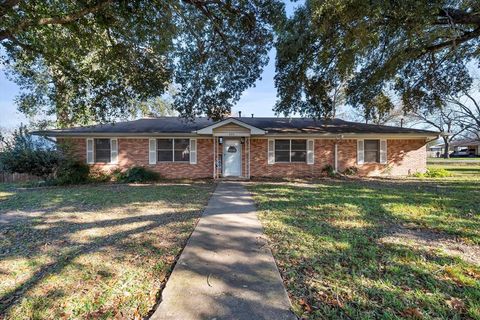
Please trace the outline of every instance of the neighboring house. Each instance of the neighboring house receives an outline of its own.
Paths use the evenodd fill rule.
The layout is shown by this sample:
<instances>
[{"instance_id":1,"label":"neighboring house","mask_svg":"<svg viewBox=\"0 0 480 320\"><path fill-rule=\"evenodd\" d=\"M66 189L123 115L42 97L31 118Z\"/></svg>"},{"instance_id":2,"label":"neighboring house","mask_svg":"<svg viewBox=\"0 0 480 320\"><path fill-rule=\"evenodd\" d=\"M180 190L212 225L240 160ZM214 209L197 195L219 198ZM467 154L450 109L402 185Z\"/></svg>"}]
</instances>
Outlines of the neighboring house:
<instances>
[{"instance_id":1,"label":"neighboring house","mask_svg":"<svg viewBox=\"0 0 480 320\"><path fill-rule=\"evenodd\" d=\"M438 137L438 133L424 130L356 123L339 120L321 121L302 118L229 118L217 122L201 117L190 122L176 117L161 117L110 124L37 132L36 134L56 137L59 142L71 141L75 147L79 158L92 166L108 170L118 168L125 169L132 166L143 166L153 169L168 178L239 177L295 177L318 176L322 174L322 169L330 165L339 173L350 167L357 167L360 175L405 175L426 170L426 143Z\"/></svg>"},{"instance_id":2,"label":"neighboring house","mask_svg":"<svg viewBox=\"0 0 480 320\"><path fill-rule=\"evenodd\" d=\"M469 157L480 156L480 140L470 139L463 139L461 140L456 140L452 141L449 145L449 149L451 156L460 156ZM429 149L435 148L440 151L440 156L443 156L444 152L445 144L437 144Z\"/></svg>"},{"instance_id":3,"label":"neighboring house","mask_svg":"<svg viewBox=\"0 0 480 320\"><path fill-rule=\"evenodd\" d=\"M434 146L427 147L427 157L432 158L444 157L443 156L443 147L438 145L434 145Z\"/></svg>"}]
</instances>

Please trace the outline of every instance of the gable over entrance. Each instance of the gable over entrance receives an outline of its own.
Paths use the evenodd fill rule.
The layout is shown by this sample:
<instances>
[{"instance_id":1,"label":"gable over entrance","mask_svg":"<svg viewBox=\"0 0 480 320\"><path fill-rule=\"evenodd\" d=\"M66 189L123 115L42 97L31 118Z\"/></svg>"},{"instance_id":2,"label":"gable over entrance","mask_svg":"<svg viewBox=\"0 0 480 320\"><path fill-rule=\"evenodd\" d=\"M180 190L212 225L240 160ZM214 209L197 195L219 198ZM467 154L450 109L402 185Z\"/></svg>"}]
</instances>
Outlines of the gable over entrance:
<instances>
[{"instance_id":1,"label":"gable over entrance","mask_svg":"<svg viewBox=\"0 0 480 320\"><path fill-rule=\"evenodd\" d=\"M197 134L202 135L227 136L232 136L243 137L253 135L265 135L266 131L257 127L248 124L244 122L234 118L228 118L196 131Z\"/></svg>"}]
</instances>

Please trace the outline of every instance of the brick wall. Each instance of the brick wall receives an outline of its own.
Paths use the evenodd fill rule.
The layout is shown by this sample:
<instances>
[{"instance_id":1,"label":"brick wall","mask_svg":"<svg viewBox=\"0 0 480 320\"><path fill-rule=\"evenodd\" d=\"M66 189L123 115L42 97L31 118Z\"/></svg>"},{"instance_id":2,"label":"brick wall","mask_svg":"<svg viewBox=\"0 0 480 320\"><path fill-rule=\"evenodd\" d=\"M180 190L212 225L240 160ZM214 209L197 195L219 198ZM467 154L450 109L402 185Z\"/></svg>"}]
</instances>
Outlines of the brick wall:
<instances>
[{"instance_id":1,"label":"brick wall","mask_svg":"<svg viewBox=\"0 0 480 320\"><path fill-rule=\"evenodd\" d=\"M351 166L357 166L361 175L388 175L399 176L411 174L418 172L424 172L426 169L426 153L425 140L421 139L391 139L387 140L387 164L367 163L360 165L356 165L357 151L357 142L355 139L343 140L339 143L338 151L339 155L339 171L342 171Z\"/></svg>"},{"instance_id":2,"label":"brick wall","mask_svg":"<svg viewBox=\"0 0 480 320\"><path fill-rule=\"evenodd\" d=\"M353 139L341 140L338 145L338 170L341 172L347 168L353 166L358 167L360 175L406 175L417 172L424 172L426 169L426 154L425 141L421 139L396 140L398 139L387 140L387 164L369 164L357 165L357 140ZM295 176L299 177L320 176L323 168L327 165L334 166L334 152L335 140L323 139L315 139L315 162L312 166L305 163L277 163L269 165L267 157L267 139L252 139L251 150L251 176L264 177L278 177Z\"/></svg>"},{"instance_id":3,"label":"brick wall","mask_svg":"<svg viewBox=\"0 0 480 320\"><path fill-rule=\"evenodd\" d=\"M126 169L133 166L144 166L157 172L166 178L207 178L212 177L213 165L213 139L197 139L197 164L183 163L159 163L152 165L148 164L149 140L146 138L118 138L118 164L94 164L90 167L100 169L108 172L118 168L122 169ZM73 138L68 140L75 148L75 153L79 161L86 161L86 138ZM57 139L61 142L67 141L67 139Z\"/></svg>"},{"instance_id":4,"label":"brick wall","mask_svg":"<svg viewBox=\"0 0 480 320\"><path fill-rule=\"evenodd\" d=\"M124 169L136 165L148 167L167 178L212 178L213 164L213 139L197 139L197 164L181 163L158 163L154 165L148 165L148 138L134 138L130 139L118 138L118 164L94 164L92 167L108 171L118 168ZM357 165L357 141L353 139L339 141L338 150L338 160L339 172L351 166L358 167L361 175L407 175L418 171L422 172L426 170L426 151L424 139L387 140L387 164L369 164ZM327 165L334 165L334 151L335 139L315 139L315 162L312 166L305 163L285 163L267 164L267 139L255 139L251 138L251 177L312 177L321 175L322 169ZM77 158L82 161L86 161L86 140L82 138L67 139L74 146ZM242 148L242 173L245 173L245 162L248 154L244 144ZM219 155L222 151L222 145L217 148Z\"/></svg>"}]
</instances>

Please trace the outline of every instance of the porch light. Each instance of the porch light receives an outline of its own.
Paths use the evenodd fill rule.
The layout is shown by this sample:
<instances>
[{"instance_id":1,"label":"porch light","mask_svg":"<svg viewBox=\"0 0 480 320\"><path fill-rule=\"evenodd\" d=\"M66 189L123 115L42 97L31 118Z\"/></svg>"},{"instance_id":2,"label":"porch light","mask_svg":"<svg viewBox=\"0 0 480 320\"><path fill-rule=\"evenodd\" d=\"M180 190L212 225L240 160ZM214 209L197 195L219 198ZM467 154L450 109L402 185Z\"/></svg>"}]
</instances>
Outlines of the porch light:
<instances>
[{"instance_id":1,"label":"porch light","mask_svg":"<svg viewBox=\"0 0 480 320\"><path fill-rule=\"evenodd\" d=\"M219 143L219 144L223 144L223 137L219 137L219 141L218 139Z\"/></svg>"},{"instance_id":2,"label":"porch light","mask_svg":"<svg viewBox=\"0 0 480 320\"><path fill-rule=\"evenodd\" d=\"M242 145L243 144L245 143L245 138L243 137L242 136L240 140Z\"/></svg>"}]
</instances>

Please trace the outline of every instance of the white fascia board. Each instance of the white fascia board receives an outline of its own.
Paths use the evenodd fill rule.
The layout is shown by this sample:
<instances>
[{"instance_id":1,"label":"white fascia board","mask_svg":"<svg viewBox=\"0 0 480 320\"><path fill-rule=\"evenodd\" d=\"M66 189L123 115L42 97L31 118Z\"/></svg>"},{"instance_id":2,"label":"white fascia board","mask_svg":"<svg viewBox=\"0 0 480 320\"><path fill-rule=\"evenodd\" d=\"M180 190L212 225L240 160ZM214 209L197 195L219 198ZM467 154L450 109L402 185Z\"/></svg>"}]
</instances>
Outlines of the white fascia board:
<instances>
[{"instance_id":1,"label":"white fascia board","mask_svg":"<svg viewBox=\"0 0 480 320\"><path fill-rule=\"evenodd\" d=\"M339 134L327 133L318 133L314 134L296 133L298 134L290 133L272 133L266 135L265 138L302 138L309 139L307 138L326 139L421 139L438 138L438 134L418 133L397 133L399 134L391 133L382 134L380 133L364 133L360 134L352 133Z\"/></svg>"}]
</instances>

